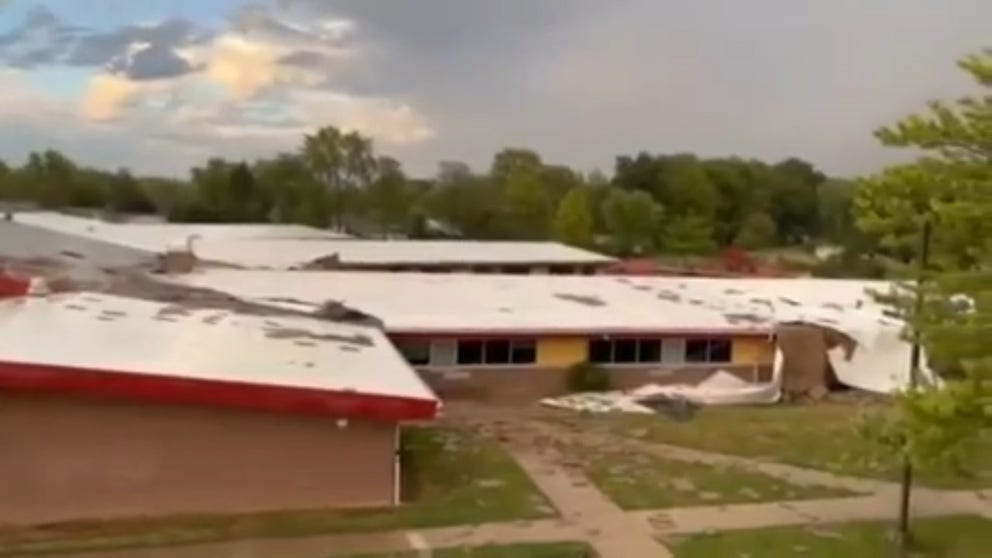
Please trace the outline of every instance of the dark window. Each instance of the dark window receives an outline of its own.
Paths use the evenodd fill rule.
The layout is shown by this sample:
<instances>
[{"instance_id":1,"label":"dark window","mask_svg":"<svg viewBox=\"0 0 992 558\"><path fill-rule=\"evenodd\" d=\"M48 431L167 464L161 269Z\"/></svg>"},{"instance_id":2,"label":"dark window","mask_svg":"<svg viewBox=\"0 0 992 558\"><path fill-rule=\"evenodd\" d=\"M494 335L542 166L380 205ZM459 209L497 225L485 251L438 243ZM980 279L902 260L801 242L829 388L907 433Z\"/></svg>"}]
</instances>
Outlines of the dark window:
<instances>
[{"instance_id":1,"label":"dark window","mask_svg":"<svg viewBox=\"0 0 992 558\"><path fill-rule=\"evenodd\" d=\"M588 352L589 362L594 363L608 363L612 362L612 342L609 340L590 340L588 347Z\"/></svg>"},{"instance_id":2,"label":"dark window","mask_svg":"<svg viewBox=\"0 0 992 558\"><path fill-rule=\"evenodd\" d=\"M462 365L482 364L484 361L484 345L483 341L469 340L459 340L457 350L457 364Z\"/></svg>"},{"instance_id":3,"label":"dark window","mask_svg":"<svg viewBox=\"0 0 992 558\"><path fill-rule=\"evenodd\" d=\"M709 361L716 363L727 363L732 361L732 344L730 340L718 339L710 340L709 357Z\"/></svg>"},{"instance_id":4,"label":"dark window","mask_svg":"<svg viewBox=\"0 0 992 558\"><path fill-rule=\"evenodd\" d=\"M516 364L531 364L536 362L536 341L526 341L514 340L511 345L511 363Z\"/></svg>"},{"instance_id":5,"label":"dark window","mask_svg":"<svg viewBox=\"0 0 992 558\"><path fill-rule=\"evenodd\" d=\"M430 343L426 341L405 341L398 343L397 347L400 352L411 365L417 366L430 364Z\"/></svg>"},{"instance_id":6,"label":"dark window","mask_svg":"<svg viewBox=\"0 0 992 558\"><path fill-rule=\"evenodd\" d=\"M636 339L618 339L614 341L613 355L615 363L632 363L637 362L637 353L638 343Z\"/></svg>"},{"instance_id":7,"label":"dark window","mask_svg":"<svg viewBox=\"0 0 992 558\"><path fill-rule=\"evenodd\" d=\"M709 339L687 339L685 345L686 349L685 354L685 362L702 363L709 362Z\"/></svg>"},{"instance_id":8,"label":"dark window","mask_svg":"<svg viewBox=\"0 0 992 558\"><path fill-rule=\"evenodd\" d=\"M506 340L487 340L485 343L485 349L484 362L487 364L508 364L510 361L510 342Z\"/></svg>"},{"instance_id":9,"label":"dark window","mask_svg":"<svg viewBox=\"0 0 992 558\"><path fill-rule=\"evenodd\" d=\"M657 339L642 339L638 341L639 346L638 351L638 362L651 363L661 362L661 341Z\"/></svg>"},{"instance_id":10,"label":"dark window","mask_svg":"<svg viewBox=\"0 0 992 558\"><path fill-rule=\"evenodd\" d=\"M724 363L731 362L732 356L732 341L724 339L690 339L686 341L686 361L697 363Z\"/></svg>"}]
</instances>

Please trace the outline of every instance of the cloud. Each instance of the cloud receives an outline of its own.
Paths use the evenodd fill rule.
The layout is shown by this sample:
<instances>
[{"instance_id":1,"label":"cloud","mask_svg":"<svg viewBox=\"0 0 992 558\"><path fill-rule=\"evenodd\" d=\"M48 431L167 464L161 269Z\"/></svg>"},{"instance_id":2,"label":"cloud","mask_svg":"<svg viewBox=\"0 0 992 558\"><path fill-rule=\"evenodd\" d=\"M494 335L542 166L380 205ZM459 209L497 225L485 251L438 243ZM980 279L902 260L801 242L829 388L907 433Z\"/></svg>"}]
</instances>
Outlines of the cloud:
<instances>
[{"instance_id":1,"label":"cloud","mask_svg":"<svg viewBox=\"0 0 992 558\"><path fill-rule=\"evenodd\" d=\"M361 46L353 21L326 15L302 20L285 13L268 13L253 7L236 13L229 28L207 36L177 22L153 27L129 27L127 31L102 35L101 41L91 41L82 60L97 61L113 51L119 54L91 78L79 106L79 116L100 125L132 125L140 122L148 135L167 141L207 142L247 136L283 149L298 143L301 136L324 124L365 133L385 144L403 145L427 140L435 133L426 120L409 102L372 93L356 94L340 83L340 78L361 61ZM132 41L120 52L124 40Z\"/></svg>"}]
</instances>

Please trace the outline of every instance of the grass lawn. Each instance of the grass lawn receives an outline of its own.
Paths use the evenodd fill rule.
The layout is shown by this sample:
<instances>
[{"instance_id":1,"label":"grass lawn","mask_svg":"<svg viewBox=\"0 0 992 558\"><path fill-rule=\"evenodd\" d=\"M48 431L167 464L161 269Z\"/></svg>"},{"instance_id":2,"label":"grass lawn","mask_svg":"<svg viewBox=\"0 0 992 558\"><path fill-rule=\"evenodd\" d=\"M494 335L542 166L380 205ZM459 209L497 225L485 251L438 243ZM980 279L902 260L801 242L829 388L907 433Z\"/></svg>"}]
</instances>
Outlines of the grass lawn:
<instances>
[{"instance_id":1,"label":"grass lawn","mask_svg":"<svg viewBox=\"0 0 992 558\"><path fill-rule=\"evenodd\" d=\"M466 548L437 549L432 551L432 558L594 558L595 554L589 546L583 543L562 542L561 543L527 544L495 545ZM405 553L381 554L355 556L350 558L418 558L418 553Z\"/></svg>"},{"instance_id":2,"label":"grass lawn","mask_svg":"<svg viewBox=\"0 0 992 558\"><path fill-rule=\"evenodd\" d=\"M655 509L682 506L707 505L850 496L851 492L825 487L813 487L797 486L769 476L735 467L720 467L666 459L650 454L586 446L572 451L581 456L589 479L623 509Z\"/></svg>"},{"instance_id":3,"label":"grass lawn","mask_svg":"<svg viewBox=\"0 0 992 558\"><path fill-rule=\"evenodd\" d=\"M177 545L245 538L295 537L320 534L481 523L491 521L538 518L552 515L556 512L509 455L495 445L452 430L433 428L409 428L404 433L404 448L407 453L404 473L409 502L400 508L356 511L313 510L268 512L233 516L190 516L56 524L32 529L0 527L0 556L52 553L74 554L80 552L135 547Z\"/></svg>"},{"instance_id":4,"label":"grass lawn","mask_svg":"<svg viewBox=\"0 0 992 558\"><path fill-rule=\"evenodd\" d=\"M801 556L805 558L834 558L840 556L847 558L894 558L899 555L891 539L892 523L857 523L828 526L776 528L730 532L692 537L678 542L667 542L677 558L781 558ZM914 550L905 558L986 558L992 554L992 521L972 516L919 519L913 525L915 542Z\"/></svg>"},{"instance_id":5,"label":"grass lawn","mask_svg":"<svg viewBox=\"0 0 992 558\"><path fill-rule=\"evenodd\" d=\"M630 415L590 416L556 415L550 420L574 429L604 429L620 435L653 441L804 466L848 475L896 480L898 467L888 453L860 435L856 429L864 413L883 412L880 405L862 407L853 404L824 403L760 407L716 407L701 409L692 421L677 422L656 416ZM969 488L992 487L992 443L984 445L969 465L970 476L950 471L920 471L918 478L921 484L937 488Z\"/></svg>"}]
</instances>

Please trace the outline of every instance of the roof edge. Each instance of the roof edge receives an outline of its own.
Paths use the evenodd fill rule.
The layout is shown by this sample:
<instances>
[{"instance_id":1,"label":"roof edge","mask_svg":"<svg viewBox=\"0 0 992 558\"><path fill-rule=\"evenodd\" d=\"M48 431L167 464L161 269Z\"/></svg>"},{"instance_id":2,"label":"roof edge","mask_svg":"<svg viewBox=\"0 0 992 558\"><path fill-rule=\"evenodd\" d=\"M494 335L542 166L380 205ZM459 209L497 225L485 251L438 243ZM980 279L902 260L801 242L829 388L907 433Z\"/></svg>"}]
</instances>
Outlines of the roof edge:
<instances>
[{"instance_id":1,"label":"roof edge","mask_svg":"<svg viewBox=\"0 0 992 558\"><path fill-rule=\"evenodd\" d=\"M399 396L370 394L344 390L335 391L293 387L171 377L111 370L104 370L29 363L0 361L0 388L14 391L58 393L101 396L116 399L126 399L168 404L184 404L246 409L276 413L314 415L389 421L428 420L436 418L439 408L438 399L421 399Z\"/></svg>"}]
</instances>

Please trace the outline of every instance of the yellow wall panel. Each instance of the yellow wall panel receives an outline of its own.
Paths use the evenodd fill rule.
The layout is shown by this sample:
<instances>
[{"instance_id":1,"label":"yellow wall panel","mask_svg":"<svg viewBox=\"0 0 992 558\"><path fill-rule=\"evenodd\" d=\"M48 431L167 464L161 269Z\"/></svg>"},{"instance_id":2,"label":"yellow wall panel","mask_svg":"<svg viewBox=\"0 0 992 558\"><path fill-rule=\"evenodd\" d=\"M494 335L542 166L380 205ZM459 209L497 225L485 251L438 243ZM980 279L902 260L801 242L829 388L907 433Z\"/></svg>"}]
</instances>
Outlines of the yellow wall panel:
<instances>
[{"instance_id":1,"label":"yellow wall panel","mask_svg":"<svg viewBox=\"0 0 992 558\"><path fill-rule=\"evenodd\" d=\"M735 364L769 364L774 360L774 345L767 337L746 337L733 339L732 352L732 362Z\"/></svg>"},{"instance_id":2,"label":"yellow wall panel","mask_svg":"<svg viewBox=\"0 0 992 558\"><path fill-rule=\"evenodd\" d=\"M576 337L574 338L545 338L537 340L537 365L549 367L566 367L576 363L585 361L587 357L587 342L585 338Z\"/></svg>"}]
</instances>

